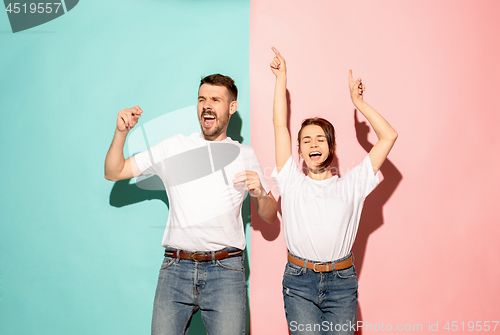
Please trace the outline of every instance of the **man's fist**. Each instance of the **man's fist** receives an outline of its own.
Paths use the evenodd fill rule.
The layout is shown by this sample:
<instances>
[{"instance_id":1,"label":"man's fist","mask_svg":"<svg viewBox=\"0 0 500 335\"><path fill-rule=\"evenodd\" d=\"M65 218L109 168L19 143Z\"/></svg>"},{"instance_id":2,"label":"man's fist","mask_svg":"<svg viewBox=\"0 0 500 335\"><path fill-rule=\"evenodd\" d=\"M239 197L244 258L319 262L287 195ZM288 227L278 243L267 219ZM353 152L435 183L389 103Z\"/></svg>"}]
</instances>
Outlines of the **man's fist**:
<instances>
[{"instance_id":1,"label":"man's fist","mask_svg":"<svg viewBox=\"0 0 500 335\"><path fill-rule=\"evenodd\" d=\"M117 120L117 129L120 131L128 131L134 127L137 123L142 114L142 110L140 107L136 106L135 107L122 110L118 113Z\"/></svg>"}]
</instances>

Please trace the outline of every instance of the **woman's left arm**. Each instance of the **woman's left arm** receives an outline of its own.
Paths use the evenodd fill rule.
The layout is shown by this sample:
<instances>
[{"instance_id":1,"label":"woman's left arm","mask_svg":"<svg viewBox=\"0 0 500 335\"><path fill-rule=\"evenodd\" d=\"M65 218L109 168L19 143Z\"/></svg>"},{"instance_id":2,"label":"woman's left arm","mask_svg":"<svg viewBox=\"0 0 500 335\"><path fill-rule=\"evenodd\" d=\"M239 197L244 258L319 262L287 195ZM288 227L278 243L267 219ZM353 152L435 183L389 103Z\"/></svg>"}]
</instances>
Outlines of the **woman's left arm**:
<instances>
[{"instance_id":1,"label":"woman's left arm","mask_svg":"<svg viewBox=\"0 0 500 335\"><path fill-rule=\"evenodd\" d=\"M366 118L374 130L378 138L378 142L372 148L369 153L370 158L374 173L376 174L384 162L393 146L398 136L397 132L394 129L379 113L363 100L363 94L365 87L362 83L361 79L353 80L352 74L352 70L349 70L349 75L348 75L351 100L355 106Z\"/></svg>"}]
</instances>

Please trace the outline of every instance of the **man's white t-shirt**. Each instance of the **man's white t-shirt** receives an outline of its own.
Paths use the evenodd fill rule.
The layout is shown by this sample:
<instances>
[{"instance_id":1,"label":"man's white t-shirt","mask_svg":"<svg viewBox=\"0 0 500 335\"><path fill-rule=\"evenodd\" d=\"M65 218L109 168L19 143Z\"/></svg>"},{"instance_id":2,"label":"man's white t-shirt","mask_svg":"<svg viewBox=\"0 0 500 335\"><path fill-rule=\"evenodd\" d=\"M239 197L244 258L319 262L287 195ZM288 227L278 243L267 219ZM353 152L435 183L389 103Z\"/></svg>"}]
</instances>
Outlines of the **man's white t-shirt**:
<instances>
[{"instance_id":1,"label":"man's white t-shirt","mask_svg":"<svg viewBox=\"0 0 500 335\"><path fill-rule=\"evenodd\" d=\"M368 154L363 161L340 178L336 176L320 181L312 179L304 174L298 167L291 156L279 173L274 169L272 176L277 186L281 196L283 230L287 247L292 254L312 261L328 262L343 258L349 254L355 239L364 201L368 195L378 183L379 179L378 171L375 175Z\"/></svg>"},{"instance_id":2,"label":"man's white t-shirt","mask_svg":"<svg viewBox=\"0 0 500 335\"><path fill-rule=\"evenodd\" d=\"M233 140L228 137L221 141L208 141L202 138L200 134L195 133L190 136L176 135L135 156L136 163L143 175L147 176L155 174L161 178L165 187L169 201L169 215L161 245L188 251L213 251L228 247L245 248L245 239L241 208L246 192L244 186L235 186L232 181L237 173L247 170L257 172L267 194L270 190L265 178L260 164L252 148Z\"/></svg>"}]
</instances>

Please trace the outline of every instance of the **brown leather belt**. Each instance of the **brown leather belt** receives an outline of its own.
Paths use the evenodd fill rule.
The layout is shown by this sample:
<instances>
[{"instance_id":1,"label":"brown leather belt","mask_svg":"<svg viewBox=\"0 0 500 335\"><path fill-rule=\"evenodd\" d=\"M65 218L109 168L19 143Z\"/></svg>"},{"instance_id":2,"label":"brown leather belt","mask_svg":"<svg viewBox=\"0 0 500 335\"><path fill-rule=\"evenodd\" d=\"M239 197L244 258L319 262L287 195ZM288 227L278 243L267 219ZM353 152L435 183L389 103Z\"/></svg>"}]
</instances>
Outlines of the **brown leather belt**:
<instances>
[{"instance_id":1,"label":"brown leather belt","mask_svg":"<svg viewBox=\"0 0 500 335\"><path fill-rule=\"evenodd\" d=\"M222 251L215 252L213 259L212 256L212 252L196 252L190 253L176 250L178 251L170 252L165 251L165 256L173 258L186 259L196 261L205 261L220 260L232 257L241 256L243 252L242 250L232 252Z\"/></svg>"},{"instance_id":2,"label":"brown leather belt","mask_svg":"<svg viewBox=\"0 0 500 335\"><path fill-rule=\"evenodd\" d=\"M344 260L337 262L327 262L317 263L307 262L307 268L312 270L316 272L329 272L335 270L341 270L349 268L353 265L353 256L351 255L350 257ZM293 264L301 267L305 267L304 266L305 261L297 258L288 253L288 261Z\"/></svg>"}]
</instances>

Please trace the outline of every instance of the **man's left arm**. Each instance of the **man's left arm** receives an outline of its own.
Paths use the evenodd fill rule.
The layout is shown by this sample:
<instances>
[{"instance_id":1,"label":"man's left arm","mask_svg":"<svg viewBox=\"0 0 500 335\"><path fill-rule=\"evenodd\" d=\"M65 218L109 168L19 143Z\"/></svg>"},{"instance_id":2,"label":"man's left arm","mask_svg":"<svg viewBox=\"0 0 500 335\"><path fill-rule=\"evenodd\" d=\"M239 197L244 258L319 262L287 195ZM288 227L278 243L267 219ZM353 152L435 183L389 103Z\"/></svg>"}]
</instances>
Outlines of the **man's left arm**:
<instances>
[{"instance_id":1,"label":"man's left arm","mask_svg":"<svg viewBox=\"0 0 500 335\"><path fill-rule=\"evenodd\" d=\"M253 171L243 171L235 175L233 182L236 185L245 185L245 187L249 193L260 217L269 224L273 223L277 217L277 202L271 192L267 193L261 182L259 174Z\"/></svg>"}]
</instances>

